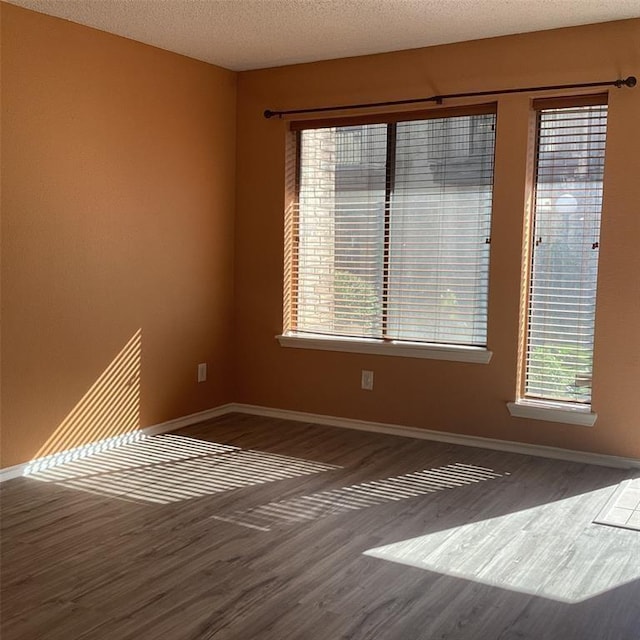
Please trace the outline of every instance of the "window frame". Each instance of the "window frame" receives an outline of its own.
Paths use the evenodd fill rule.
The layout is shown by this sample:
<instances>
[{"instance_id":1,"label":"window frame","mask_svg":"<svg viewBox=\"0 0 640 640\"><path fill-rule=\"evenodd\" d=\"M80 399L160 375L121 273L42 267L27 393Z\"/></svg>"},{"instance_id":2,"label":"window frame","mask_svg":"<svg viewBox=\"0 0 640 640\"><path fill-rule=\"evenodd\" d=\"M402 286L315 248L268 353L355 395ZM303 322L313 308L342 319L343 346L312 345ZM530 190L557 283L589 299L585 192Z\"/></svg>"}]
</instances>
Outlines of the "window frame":
<instances>
[{"instance_id":1,"label":"window frame","mask_svg":"<svg viewBox=\"0 0 640 640\"><path fill-rule=\"evenodd\" d=\"M497 118L497 101L466 106L437 108L426 110L327 118L311 120L292 120L289 124L287 154L287 191L289 204L286 208L285 233L285 266L283 310L283 333L275 336L282 347L344 352L477 363L489 363L493 352L486 346L473 346L380 338L353 337L311 333L292 329L296 324L295 313L298 290L293 284L299 280L292 256L299 252L299 218L292 213L298 205L301 170L301 131L332 127L345 127L370 124L385 124L389 125L409 121L492 114ZM386 200L384 226L388 229L390 208L388 196ZM494 139L493 164L495 168L496 135ZM490 289L490 274L487 278L487 297ZM492 212L489 224L493 224ZM489 322L487 311L487 335Z\"/></svg>"},{"instance_id":2,"label":"window frame","mask_svg":"<svg viewBox=\"0 0 640 640\"><path fill-rule=\"evenodd\" d=\"M533 100L531 106L531 116L532 120L530 149L531 157L531 176L529 188L529 205L527 209L523 236L520 322L516 398L514 402L507 402L508 411L512 417L526 418L589 427L594 425L598 416L592 407L593 397L586 403L553 399L526 395L526 375L529 334L529 309L533 272L533 261L537 182L540 114L542 110L596 106L608 106L608 92L588 95L545 98ZM597 305L597 296L598 286L596 281L596 292L594 301ZM606 136L604 164L606 170ZM599 215L602 216L602 201Z\"/></svg>"}]
</instances>

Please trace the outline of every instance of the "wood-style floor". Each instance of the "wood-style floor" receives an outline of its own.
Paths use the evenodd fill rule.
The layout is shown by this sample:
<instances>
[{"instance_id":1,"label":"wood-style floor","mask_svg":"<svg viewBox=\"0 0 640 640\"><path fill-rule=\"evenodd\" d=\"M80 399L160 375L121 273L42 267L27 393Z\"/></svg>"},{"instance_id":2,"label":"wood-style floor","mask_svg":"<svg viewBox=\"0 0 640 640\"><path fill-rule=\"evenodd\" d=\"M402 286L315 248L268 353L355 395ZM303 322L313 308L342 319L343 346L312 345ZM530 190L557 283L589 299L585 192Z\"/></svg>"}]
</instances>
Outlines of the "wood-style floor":
<instances>
[{"instance_id":1,"label":"wood-style floor","mask_svg":"<svg viewBox=\"0 0 640 640\"><path fill-rule=\"evenodd\" d=\"M2 484L2 640L304 640L374 639L379 640L638 640L640 636L640 532L591 523L621 481L638 473L424 441L241 415L229 415L209 423L126 445L120 448Z\"/></svg>"}]
</instances>

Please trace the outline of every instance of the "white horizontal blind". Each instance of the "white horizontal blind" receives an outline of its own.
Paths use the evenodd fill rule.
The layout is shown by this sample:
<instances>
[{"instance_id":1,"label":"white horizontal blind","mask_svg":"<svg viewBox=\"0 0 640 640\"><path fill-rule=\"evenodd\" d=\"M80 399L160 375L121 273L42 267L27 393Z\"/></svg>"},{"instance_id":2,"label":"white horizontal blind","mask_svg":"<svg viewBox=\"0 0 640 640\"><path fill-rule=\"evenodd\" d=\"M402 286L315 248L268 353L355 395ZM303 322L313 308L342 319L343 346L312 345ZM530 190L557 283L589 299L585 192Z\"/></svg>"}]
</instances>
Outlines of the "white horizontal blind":
<instances>
[{"instance_id":1,"label":"white horizontal blind","mask_svg":"<svg viewBox=\"0 0 640 640\"><path fill-rule=\"evenodd\" d=\"M381 337L382 310L387 127L384 123L370 126L305 130L301 132L298 207L298 251L292 253L293 318L297 318L295 330L329 335Z\"/></svg>"},{"instance_id":2,"label":"white horizontal blind","mask_svg":"<svg viewBox=\"0 0 640 640\"><path fill-rule=\"evenodd\" d=\"M292 328L298 332L467 345L486 345L488 271L495 129L495 113L393 123L312 129L300 131L299 182L295 246L291 252L290 287Z\"/></svg>"},{"instance_id":3,"label":"white horizontal blind","mask_svg":"<svg viewBox=\"0 0 640 640\"><path fill-rule=\"evenodd\" d=\"M529 289L525 379L525 397L588 404L591 400L591 386L599 240L607 113L606 105L543 109L538 114L538 139L530 285Z\"/></svg>"},{"instance_id":4,"label":"white horizontal blind","mask_svg":"<svg viewBox=\"0 0 640 640\"><path fill-rule=\"evenodd\" d=\"M486 345L488 280L495 127L495 114L398 123L394 188L391 201L390 232L388 335L397 339L468 345Z\"/></svg>"}]
</instances>

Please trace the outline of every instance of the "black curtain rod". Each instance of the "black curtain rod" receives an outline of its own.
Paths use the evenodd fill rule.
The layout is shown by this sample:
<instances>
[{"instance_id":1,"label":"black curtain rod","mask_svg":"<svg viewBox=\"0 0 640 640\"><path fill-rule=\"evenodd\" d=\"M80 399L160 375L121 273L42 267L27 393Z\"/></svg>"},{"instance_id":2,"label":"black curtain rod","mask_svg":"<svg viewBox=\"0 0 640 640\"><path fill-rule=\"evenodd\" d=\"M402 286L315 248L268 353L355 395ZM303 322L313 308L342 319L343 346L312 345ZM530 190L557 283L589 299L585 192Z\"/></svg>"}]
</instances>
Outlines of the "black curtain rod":
<instances>
[{"instance_id":1,"label":"black curtain rod","mask_svg":"<svg viewBox=\"0 0 640 640\"><path fill-rule=\"evenodd\" d=\"M526 92L573 89L613 86L620 88L624 86L632 88L637 84L636 76L630 76L624 79L618 79L614 81L532 87L475 92L437 95L425 98L409 99L381 102L353 104L338 106L273 111L268 109L264 111L264 117L268 119L275 117L283 118L283 116L359 109L367 108L397 106L429 102L440 104L446 99L476 97L503 94L510 94Z\"/></svg>"}]
</instances>

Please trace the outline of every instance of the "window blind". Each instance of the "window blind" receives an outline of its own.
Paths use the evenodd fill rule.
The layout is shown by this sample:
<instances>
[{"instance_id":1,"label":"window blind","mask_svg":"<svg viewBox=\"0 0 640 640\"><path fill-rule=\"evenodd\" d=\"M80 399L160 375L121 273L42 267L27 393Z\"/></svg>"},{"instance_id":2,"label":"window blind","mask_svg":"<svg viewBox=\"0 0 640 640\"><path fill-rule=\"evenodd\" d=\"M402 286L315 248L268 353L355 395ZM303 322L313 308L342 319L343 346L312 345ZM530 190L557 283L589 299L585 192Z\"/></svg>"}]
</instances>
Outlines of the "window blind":
<instances>
[{"instance_id":1,"label":"window blind","mask_svg":"<svg viewBox=\"0 0 640 640\"><path fill-rule=\"evenodd\" d=\"M427 119L313 128L299 130L298 193L291 233L289 292L284 293L291 306L291 329L298 332L404 341L486 346L488 279L495 129L495 112Z\"/></svg>"},{"instance_id":2,"label":"window blind","mask_svg":"<svg viewBox=\"0 0 640 640\"><path fill-rule=\"evenodd\" d=\"M536 163L536 174L528 306L525 378L525 397L588 404L591 400L591 388L599 241L607 114L607 105L600 105L542 109L538 111L538 133Z\"/></svg>"}]
</instances>

